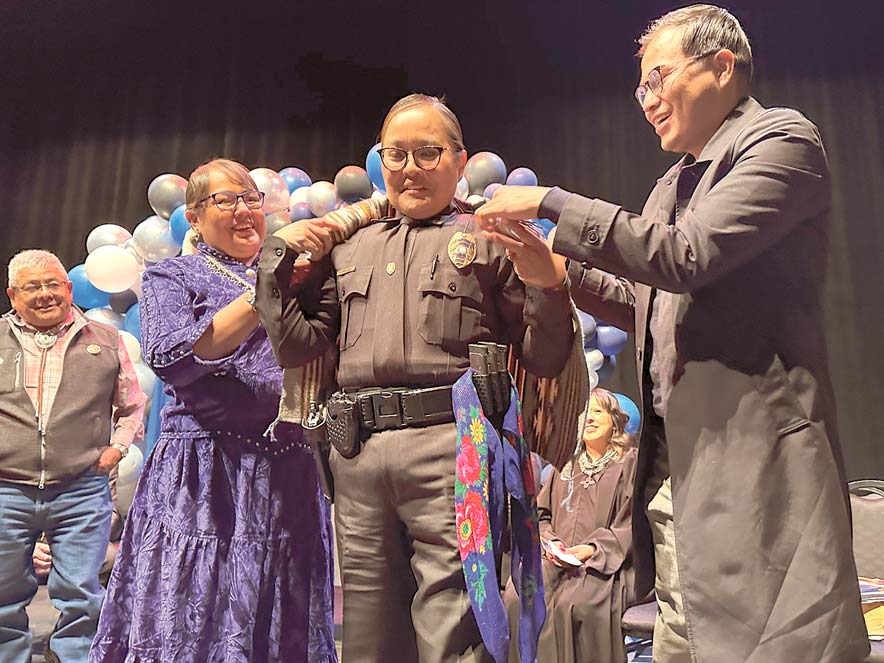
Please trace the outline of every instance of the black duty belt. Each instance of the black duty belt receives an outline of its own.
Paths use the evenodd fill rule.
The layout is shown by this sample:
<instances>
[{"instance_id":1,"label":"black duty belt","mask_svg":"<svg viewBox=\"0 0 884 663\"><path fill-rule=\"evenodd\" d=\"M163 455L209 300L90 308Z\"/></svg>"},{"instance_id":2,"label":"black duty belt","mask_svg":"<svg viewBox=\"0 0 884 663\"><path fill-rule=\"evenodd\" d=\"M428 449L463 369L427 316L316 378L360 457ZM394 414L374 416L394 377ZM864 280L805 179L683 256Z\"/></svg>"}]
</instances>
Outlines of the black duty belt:
<instances>
[{"instance_id":1,"label":"black duty belt","mask_svg":"<svg viewBox=\"0 0 884 663\"><path fill-rule=\"evenodd\" d=\"M453 422L454 418L452 406L452 386L441 386L426 388L382 388L364 389L348 395L355 400L362 428L374 432L390 429L427 426Z\"/></svg>"}]
</instances>

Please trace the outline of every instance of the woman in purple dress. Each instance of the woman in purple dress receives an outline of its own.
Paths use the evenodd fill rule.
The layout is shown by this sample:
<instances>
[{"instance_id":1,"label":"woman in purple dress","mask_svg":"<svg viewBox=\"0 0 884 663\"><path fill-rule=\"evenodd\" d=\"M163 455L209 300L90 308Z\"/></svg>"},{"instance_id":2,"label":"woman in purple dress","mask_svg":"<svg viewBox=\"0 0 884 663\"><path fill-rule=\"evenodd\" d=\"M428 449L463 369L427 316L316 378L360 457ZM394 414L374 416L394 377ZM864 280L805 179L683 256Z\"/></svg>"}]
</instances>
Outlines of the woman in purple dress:
<instances>
[{"instance_id":1,"label":"woman in purple dress","mask_svg":"<svg viewBox=\"0 0 884 663\"><path fill-rule=\"evenodd\" d=\"M220 158L195 169L186 191L187 216L199 242L193 254L166 260L150 268L144 275L141 303L142 345L145 359L166 383L171 399L163 412L162 433L142 472L90 656L90 663L273 663L331 663L337 660L333 635L330 509L320 491L312 458L298 426L274 425L283 378L253 304L256 261L266 232L262 196L243 165Z\"/></svg>"}]
</instances>

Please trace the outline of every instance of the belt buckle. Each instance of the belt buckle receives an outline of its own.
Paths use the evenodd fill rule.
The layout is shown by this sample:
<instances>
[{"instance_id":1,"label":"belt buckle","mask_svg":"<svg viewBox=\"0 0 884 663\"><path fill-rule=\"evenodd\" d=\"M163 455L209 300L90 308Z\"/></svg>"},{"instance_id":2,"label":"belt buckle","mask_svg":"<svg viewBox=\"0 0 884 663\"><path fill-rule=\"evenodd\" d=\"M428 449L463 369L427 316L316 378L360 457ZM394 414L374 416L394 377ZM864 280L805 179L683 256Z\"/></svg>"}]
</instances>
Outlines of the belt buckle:
<instances>
[{"instance_id":1,"label":"belt buckle","mask_svg":"<svg viewBox=\"0 0 884 663\"><path fill-rule=\"evenodd\" d=\"M403 426L402 411L399 393L390 391L381 390L371 394L372 409L374 417L374 429L379 431L394 428L399 428Z\"/></svg>"}]
</instances>

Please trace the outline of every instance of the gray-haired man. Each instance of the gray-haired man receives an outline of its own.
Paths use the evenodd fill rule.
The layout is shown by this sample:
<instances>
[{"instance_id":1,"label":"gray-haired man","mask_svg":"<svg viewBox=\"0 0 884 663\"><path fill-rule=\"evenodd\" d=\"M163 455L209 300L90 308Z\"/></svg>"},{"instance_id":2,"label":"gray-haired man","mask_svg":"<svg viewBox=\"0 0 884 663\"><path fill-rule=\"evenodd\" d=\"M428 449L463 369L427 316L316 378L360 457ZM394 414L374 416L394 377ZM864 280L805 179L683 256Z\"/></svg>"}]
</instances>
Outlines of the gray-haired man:
<instances>
[{"instance_id":1,"label":"gray-haired man","mask_svg":"<svg viewBox=\"0 0 884 663\"><path fill-rule=\"evenodd\" d=\"M0 579L0 663L25 663L30 660L31 641L25 609L38 589L31 557L38 535L45 531L52 553L52 566L47 583L50 596L61 613L49 646L61 663L85 663L94 634L103 597L97 574L106 554L112 507L107 475L125 455L132 440L141 435L145 398L118 332L114 328L89 320L72 305L72 285L60 260L48 251L30 250L19 253L10 261L8 294L14 309L0 318Z\"/></svg>"}]
</instances>

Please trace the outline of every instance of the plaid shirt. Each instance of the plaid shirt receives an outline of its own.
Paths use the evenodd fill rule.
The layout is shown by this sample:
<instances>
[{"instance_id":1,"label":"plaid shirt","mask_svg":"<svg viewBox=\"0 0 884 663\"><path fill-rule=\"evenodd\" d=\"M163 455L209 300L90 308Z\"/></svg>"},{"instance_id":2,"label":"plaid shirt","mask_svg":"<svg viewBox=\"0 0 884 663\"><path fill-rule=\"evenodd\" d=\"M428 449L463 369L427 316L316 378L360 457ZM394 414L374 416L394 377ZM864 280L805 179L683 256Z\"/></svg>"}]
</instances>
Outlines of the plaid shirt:
<instances>
[{"instance_id":1,"label":"plaid shirt","mask_svg":"<svg viewBox=\"0 0 884 663\"><path fill-rule=\"evenodd\" d=\"M37 330L26 323L14 312L7 314L22 347L24 362L24 386L35 408L35 415L42 412L42 421L48 421L56 394L60 385L66 350L76 333L88 323L88 319L73 308L67 318L55 331L58 339L52 347L44 351L36 344L35 337ZM128 447L134 439L143 437L143 415L146 398L140 388L130 390L129 385L138 385L137 376L120 336L118 346L120 367L115 388L113 404L114 431L110 443L117 443ZM42 363L42 391L40 387L41 359Z\"/></svg>"}]
</instances>

